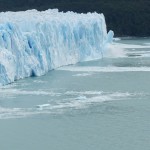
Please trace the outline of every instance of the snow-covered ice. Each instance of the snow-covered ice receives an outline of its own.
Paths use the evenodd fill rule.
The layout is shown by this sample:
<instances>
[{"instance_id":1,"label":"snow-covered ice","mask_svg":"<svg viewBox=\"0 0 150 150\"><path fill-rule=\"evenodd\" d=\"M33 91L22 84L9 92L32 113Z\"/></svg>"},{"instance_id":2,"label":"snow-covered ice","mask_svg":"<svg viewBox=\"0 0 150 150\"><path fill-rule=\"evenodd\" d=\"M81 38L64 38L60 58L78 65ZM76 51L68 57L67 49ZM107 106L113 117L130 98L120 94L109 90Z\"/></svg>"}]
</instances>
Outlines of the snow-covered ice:
<instances>
[{"instance_id":1,"label":"snow-covered ice","mask_svg":"<svg viewBox=\"0 0 150 150\"><path fill-rule=\"evenodd\" d=\"M80 14L72 12L68 12L66 13L60 12L56 9L50 10L40 12L36 10L30 10L23 12L5 12L0 13L0 85L4 85L15 81L19 79L31 76L39 76L44 74L50 70L54 69L58 67L83 61L101 58L108 44L112 42L113 38L113 31L111 31L107 34L105 19L103 14L94 13Z\"/></svg>"}]
</instances>

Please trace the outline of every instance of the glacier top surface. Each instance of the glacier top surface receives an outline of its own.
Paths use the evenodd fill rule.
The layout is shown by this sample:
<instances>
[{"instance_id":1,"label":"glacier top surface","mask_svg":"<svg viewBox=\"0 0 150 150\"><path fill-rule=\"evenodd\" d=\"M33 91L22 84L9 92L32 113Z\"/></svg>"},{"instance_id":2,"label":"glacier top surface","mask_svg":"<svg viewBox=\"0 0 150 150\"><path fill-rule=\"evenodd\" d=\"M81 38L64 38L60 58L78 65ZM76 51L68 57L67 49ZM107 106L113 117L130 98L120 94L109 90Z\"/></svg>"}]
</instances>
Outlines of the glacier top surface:
<instances>
[{"instance_id":1,"label":"glacier top surface","mask_svg":"<svg viewBox=\"0 0 150 150\"><path fill-rule=\"evenodd\" d=\"M0 23L11 22L23 22L28 21L29 23L29 19L31 21L37 22L41 21L51 21L55 20L60 21L68 20L72 22L76 21L76 20L80 21L79 20L85 21L88 20L94 21L92 20L97 20L97 17L100 17L102 20L104 17L104 15L103 14L99 14L95 12L93 13L89 13L85 14L83 13L81 14L73 12L59 12L58 9L51 9L44 11L38 11L33 9L33 10L22 11L18 12L1 12L0 15Z\"/></svg>"}]
</instances>

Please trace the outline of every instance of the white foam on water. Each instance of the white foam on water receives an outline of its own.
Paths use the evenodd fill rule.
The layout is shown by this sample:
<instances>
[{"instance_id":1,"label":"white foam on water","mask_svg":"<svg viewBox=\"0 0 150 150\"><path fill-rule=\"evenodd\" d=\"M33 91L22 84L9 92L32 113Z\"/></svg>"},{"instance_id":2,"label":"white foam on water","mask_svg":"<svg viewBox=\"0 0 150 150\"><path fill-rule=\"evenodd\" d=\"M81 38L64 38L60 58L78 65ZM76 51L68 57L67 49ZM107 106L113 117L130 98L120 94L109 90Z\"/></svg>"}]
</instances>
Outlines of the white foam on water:
<instances>
[{"instance_id":1,"label":"white foam on water","mask_svg":"<svg viewBox=\"0 0 150 150\"><path fill-rule=\"evenodd\" d=\"M129 44L117 43L113 43L111 44L107 44L106 48L105 46L105 52L104 50L103 54L104 59L105 57L108 58L121 58L128 57L129 52L130 53L134 53L132 52L139 54L140 52L145 54L141 54L140 58L141 57L150 57L150 55L148 53L150 49L150 45L149 43L145 43L145 45L139 45ZM139 51L135 49L144 49L140 51ZM132 51L127 50L129 49L132 49Z\"/></svg>"},{"instance_id":2,"label":"white foam on water","mask_svg":"<svg viewBox=\"0 0 150 150\"><path fill-rule=\"evenodd\" d=\"M143 57L149 57L150 55L146 54L150 51L148 51L150 47L150 45L148 43L144 45L138 45L128 44L118 43L114 43L112 44L108 44L105 48L105 52L104 50L103 57L106 58L104 57L109 58L116 58L123 57L121 58L127 57L128 53L133 53L133 52L134 51L134 53L139 53L138 54L141 52L142 53L145 53L140 56ZM145 50L137 51L136 49L147 49ZM132 49L133 51L128 51L126 50L128 49Z\"/></svg>"},{"instance_id":3,"label":"white foam on water","mask_svg":"<svg viewBox=\"0 0 150 150\"><path fill-rule=\"evenodd\" d=\"M64 94L69 95L100 95L104 92L102 91L68 91Z\"/></svg>"},{"instance_id":4,"label":"white foam on water","mask_svg":"<svg viewBox=\"0 0 150 150\"><path fill-rule=\"evenodd\" d=\"M84 67L74 66L76 67L72 66L67 66L57 69L60 70L74 72L104 72L102 73L109 72L150 72L150 67L117 67L113 66L103 67L93 67L95 66L91 67Z\"/></svg>"},{"instance_id":5,"label":"white foam on water","mask_svg":"<svg viewBox=\"0 0 150 150\"><path fill-rule=\"evenodd\" d=\"M126 57L126 53L125 48L119 46L118 44L114 43L112 44L107 44L107 46L106 46L104 51L103 52L103 58L119 58Z\"/></svg>"},{"instance_id":6,"label":"white foam on water","mask_svg":"<svg viewBox=\"0 0 150 150\"><path fill-rule=\"evenodd\" d=\"M150 57L150 51L146 50L146 51L143 50L139 51L133 50L135 51L127 51L126 55L129 57L129 56L132 57L141 57L139 58L146 57Z\"/></svg>"},{"instance_id":7,"label":"white foam on water","mask_svg":"<svg viewBox=\"0 0 150 150\"><path fill-rule=\"evenodd\" d=\"M87 98L88 97L81 95L82 96L78 96L77 98L74 99L77 100L86 100Z\"/></svg>"},{"instance_id":8,"label":"white foam on water","mask_svg":"<svg viewBox=\"0 0 150 150\"><path fill-rule=\"evenodd\" d=\"M150 47L150 43L144 43L145 45L149 45Z\"/></svg>"},{"instance_id":9,"label":"white foam on water","mask_svg":"<svg viewBox=\"0 0 150 150\"><path fill-rule=\"evenodd\" d=\"M120 100L126 97L128 97L131 95L128 93L114 93L112 94L108 94L104 95L100 94L98 95L94 95L91 97L85 96L87 95L81 95L83 96L79 95L78 97L74 98L65 99L60 102L58 102L58 103L54 105L48 104L43 104L35 106L41 111L46 110L54 111L55 110L61 110L61 112L69 109L81 109L89 107L91 104L105 102L105 101Z\"/></svg>"},{"instance_id":10,"label":"white foam on water","mask_svg":"<svg viewBox=\"0 0 150 150\"><path fill-rule=\"evenodd\" d=\"M80 77L84 77L94 75L91 73L82 73L80 74L76 74L72 76Z\"/></svg>"},{"instance_id":11,"label":"white foam on water","mask_svg":"<svg viewBox=\"0 0 150 150\"><path fill-rule=\"evenodd\" d=\"M136 51L134 48L134 51L128 51L128 53L129 53L133 54L131 53L138 54L144 54L142 53L146 54L144 53L150 53L150 50L144 50Z\"/></svg>"},{"instance_id":12,"label":"white foam on water","mask_svg":"<svg viewBox=\"0 0 150 150\"><path fill-rule=\"evenodd\" d=\"M110 101L122 100L126 100L132 98L133 100L134 96L136 98L143 97L143 93L132 93L124 92L126 93L116 92L111 93L96 91L80 91L82 92L75 91L68 91L67 94L75 94L73 95L79 94L76 98L76 96L68 99L64 99L54 104L48 103L46 103L34 106L33 108L6 108L0 107L0 119L20 118L28 117L41 114L57 114L63 113L68 110L77 109L85 109L95 104ZM83 94L82 96L81 93Z\"/></svg>"},{"instance_id":13,"label":"white foam on water","mask_svg":"<svg viewBox=\"0 0 150 150\"><path fill-rule=\"evenodd\" d=\"M22 118L29 117L35 115L41 114L45 114L50 113L48 114L52 113L44 110L42 111L37 110L34 108L6 108L0 107L0 119L11 119Z\"/></svg>"},{"instance_id":14,"label":"white foam on water","mask_svg":"<svg viewBox=\"0 0 150 150\"><path fill-rule=\"evenodd\" d=\"M32 82L37 83L46 83L48 81L39 80L35 80Z\"/></svg>"},{"instance_id":15,"label":"white foam on water","mask_svg":"<svg viewBox=\"0 0 150 150\"><path fill-rule=\"evenodd\" d=\"M117 37L112 39L114 40L112 41L120 41L122 39Z\"/></svg>"},{"instance_id":16,"label":"white foam on water","mask_svg":"<svg viewBox=\"0 0 150 150\"><path fill-rule=\"evenodd\" d=\"M18 95L30 95L39 96L37 95L43 96L41 95L47 96L45 95L50 96L60 96L61 94L62 93L57 93L50 91L44 91L40 90L34 91L35 90L31 91L24 90L18 89L0 89L0 92L1 98L10 98L14 97Z\"/></svg>"},{"instance_id":17,"label":"white foam on water","mask_svg":"<svg viewBox=\"0 0 150 150\"><path fill-rule=\"evenodd\" d=\"M127 44L119 43L115 43L115 47L116 46L120 48L127 49L127 48L134 49L139 48L143 49L146 48L150 48L150 45L149 44L145 45L141 45Z\"/></svg>"},{"instance_id":18,"label":"white foam on water","mask_svg":"<svg viewBox=\"0 0 150 150\"><path fill-rule=\"evenodd\" d=\"M44 104L40 105L38 105L35 107L41 110L44 108L50 107L50 104Z\"/></svg>"}]
</instances>

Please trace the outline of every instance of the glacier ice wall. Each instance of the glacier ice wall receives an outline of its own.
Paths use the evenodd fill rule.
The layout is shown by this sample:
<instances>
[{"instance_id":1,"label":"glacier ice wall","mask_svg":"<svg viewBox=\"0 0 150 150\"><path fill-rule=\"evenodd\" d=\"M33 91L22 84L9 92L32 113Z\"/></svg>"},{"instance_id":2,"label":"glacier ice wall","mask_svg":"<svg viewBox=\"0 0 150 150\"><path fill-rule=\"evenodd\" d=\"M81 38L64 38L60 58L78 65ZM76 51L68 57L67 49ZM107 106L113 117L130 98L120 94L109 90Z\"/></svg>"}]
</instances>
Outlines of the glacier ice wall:
<instances>
[{"instance_id":1,"label":"glacier ice wall","mask_svg":"<svg viewBox=\"0 0 150 150\"><path fill-rule=\"evenodd\" d=\"M42 75L51 70L64 65L72 64L83 61L93 59L101 58L107 44L112 43L113 33L111 30L108 35L107 33L105 21L103 14L91 13L83 14L79 14L71 12L64 13L60 12L56 9L39 12L36 10L30 10L23 12L5 12L0 13L0 85L4 85L15 81L19 79L31 76L38 76Z\"/></svg>"}]
</instances>

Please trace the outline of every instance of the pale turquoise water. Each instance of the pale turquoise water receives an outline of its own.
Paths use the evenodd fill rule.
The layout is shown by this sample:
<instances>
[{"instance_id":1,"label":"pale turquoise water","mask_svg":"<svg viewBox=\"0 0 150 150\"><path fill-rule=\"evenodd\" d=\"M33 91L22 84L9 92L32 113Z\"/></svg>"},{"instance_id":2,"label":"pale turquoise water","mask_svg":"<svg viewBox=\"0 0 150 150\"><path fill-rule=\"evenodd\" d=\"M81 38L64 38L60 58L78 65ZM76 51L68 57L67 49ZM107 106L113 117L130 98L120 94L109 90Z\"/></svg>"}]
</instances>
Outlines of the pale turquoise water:
<instances>
[{"instance_id":1,"label":"pale turquoise water","mask_svg":"<svg viewBox=\"0 0 150 150\"><path fill-rule=\"evenodd\" d=\"M44 76L36 78L30 78L18 81L16 83L0 88L0 150L149 150L150 148L150 65L150 39L125 39L117 42L127 44L125 45L119 45L119 47L126 47L125 53L122 57L110 58L104 58L99 60L81 63L71 66L63 67L51 72Z\"/></svg>"}]
</instances>

